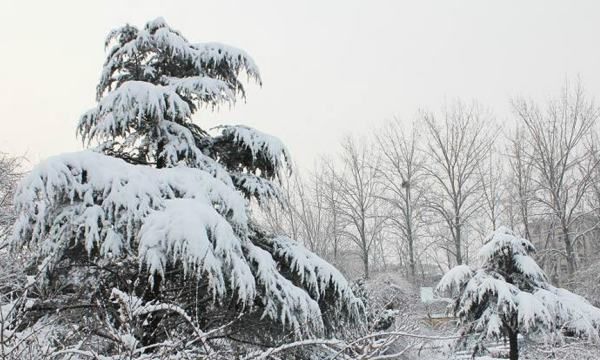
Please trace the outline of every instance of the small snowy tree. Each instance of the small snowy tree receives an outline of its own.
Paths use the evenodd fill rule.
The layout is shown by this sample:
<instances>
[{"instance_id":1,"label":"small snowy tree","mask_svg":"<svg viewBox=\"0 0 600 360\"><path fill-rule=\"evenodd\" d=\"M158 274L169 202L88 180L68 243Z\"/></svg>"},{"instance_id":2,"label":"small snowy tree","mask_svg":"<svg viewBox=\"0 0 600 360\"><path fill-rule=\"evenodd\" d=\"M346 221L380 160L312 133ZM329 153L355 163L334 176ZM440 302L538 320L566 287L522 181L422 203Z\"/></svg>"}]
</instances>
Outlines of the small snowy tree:
<instances>
[{"instance_id":1,"label":"small snowy tree","mask_svg":"<svg viewBox=\"0 0 600 360\"><path fill-rule=\"evenodd\" d=\"M530 256L534 251L533 245L527 240L519 238L509 228L501 227L487 238L485 245L478 251L482 265L476 268L465 265L459 265L450 270L441 280L437 287L439 293L450 293L455 299L454 313L461 319L463 340L470 335L476 335L476 352L480 349L483 340L502 337L508 338L510 349L510 359L519 359L518 334L524 334L545 336L563 334L580 336L597 339L600 325L600 310L588 303L585 299L566 290L554 287L550 285L544 272Z\"/></svg>"},{"instance_id":2,"label":"small snowy tree","mask_svg":"<svg viewBox=\"0 0 600 360\"><path fill-rule=\"evenodd\" d=\"M38 165L21 184L16 196L18 215L12 238L13 249L29 248L35 250L41 290L32 299L39 314L32 317L32 323L72 308L101 310L76 313L74 321L90 325L85 337L71 341L83 350L95 341L94 352L128 351L135 354L158 350L160 343L182 352L191 345L190 355L212 352L205 331L228 324L228 334L211 334L212 338L287 336L304 337L327 333L338 323L358 320L363 307L342 275L332 266L290 238L266 234L250 219L249 200L261 201L278 196L277 178L289 165L289 155L284 145L276 138L245 126L221 126L207 132L191 120L201 107L215 108L222 104L232 104L245 93L240 77L243 73L260 84L259 70L244 51L216 43L193 44L159 18L140 28L127 25L110 32L105 45L110 48L97 89L98 104L81 117L77 131L86 143L97 142L96 149L53 157ZM60 348L71 338L62 333ZM67 334L74 325L64 321Z\"/></svg>"}]
</instances>

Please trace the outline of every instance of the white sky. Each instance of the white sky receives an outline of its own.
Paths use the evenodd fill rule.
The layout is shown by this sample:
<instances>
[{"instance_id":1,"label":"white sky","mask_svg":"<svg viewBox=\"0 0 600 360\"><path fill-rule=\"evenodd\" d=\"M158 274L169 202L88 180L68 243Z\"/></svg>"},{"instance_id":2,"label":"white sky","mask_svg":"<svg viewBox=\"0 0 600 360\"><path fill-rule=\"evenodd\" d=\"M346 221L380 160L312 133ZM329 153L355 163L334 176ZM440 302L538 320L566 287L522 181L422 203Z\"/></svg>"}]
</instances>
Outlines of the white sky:
<instances>
[{"instance_id":1,"label":"white sky","mask_svg":"<svg viewBox=\"0 0 600 360\"><path fill-rule=\"evenodd\" d=\"M147 21L161 15L192 42L217 41L242 48L251 54L261 69L264 86L250 85L247 102L214 114L200 114L199 124L208 127L221 123L243 123L279 137L288 145L297 162L308 168L319 154L336 152L338 140L346 133L363 134L396 115L409 121L420 107L439 109L444 102L458 97L478 100L492 109L501 121L509 116L508 98L518 95L545 98L555 94L567 78L580 76L591 95L598 96L600 89L600 1L349 1L222 1L25 1L2 0L0 7L0 150L28 156L34 163L53 154L81 149L81 144L75 137L75 125L80 114L94 105L94 93L104 56L103 41L109 30L125 23L141 26Z\"/></svg>"}]
</instances>

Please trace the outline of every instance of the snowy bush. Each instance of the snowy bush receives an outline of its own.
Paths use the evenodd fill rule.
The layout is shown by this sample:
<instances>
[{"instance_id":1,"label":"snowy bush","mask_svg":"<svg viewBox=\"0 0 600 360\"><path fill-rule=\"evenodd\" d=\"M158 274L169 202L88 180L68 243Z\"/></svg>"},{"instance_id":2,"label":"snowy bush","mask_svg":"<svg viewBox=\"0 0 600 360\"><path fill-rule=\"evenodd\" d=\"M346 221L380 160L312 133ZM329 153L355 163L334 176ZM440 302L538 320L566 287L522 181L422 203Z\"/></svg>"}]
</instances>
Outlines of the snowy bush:
<instances>
[{"instance_id":1,"label":"snowy bush","mask_svg":"<svg viewBox=\"0 0 600 360\"><path fill-rule=\"evenodd\" d=\"M351 324L361 320L362 304L341 274L332 266L291 239L265 233L250 218L249 201L278 197L278 174L289 169L288 149L276 138L245 126L222 126L206 132L191 120L198 109L232 103L245 94L239 77L243 73L260 84L259 70L246 52L217 43L192 44L160 18L139 29L130 24L112 31L107 39L108 54L97 90L98 104L81 117L77 132L86 143L98 145L93 150L56 156L41 163L22 182L15 197L18 215L11 240L12 249L33 251L31 259L37 270L39 291L26 295L32 306L26 327L28 332L41 324L60 324L53 329L80 334L72 336L60 335L62 341L50 341L56 334L46 333L48 347L67 356L80 352L105 355L125 352L137 356L160 351L197 356L232 351L232 346L223 346L225 340L281 341L328 334L338 324ZM87 324L85 330L73 331L78 323Z\"/></svg>"},{"instance_id":2,"label":"snowy bush","mask_svg":"<svg viewBox=\"0 0 600 360\"><path fill-rule=\"evenodd\" d=\"M486 339L504 337L509 338L511 359L518 359L518 334L537 336L549 341L555 340L563 335L575 335L597 340L600 323L600 309L594 307L581 297L564 289L556 288L549 284L545 274L530 256L535 249L529 241L518 237L509 229L501 227L490 235L478 253L482 264L478 267L460 265L450 270L441 280L437 288L437 292L451 294L455 298L454 312L461 320L464 336L473 335L479 345Z\"/></svg>"}]
</instances>

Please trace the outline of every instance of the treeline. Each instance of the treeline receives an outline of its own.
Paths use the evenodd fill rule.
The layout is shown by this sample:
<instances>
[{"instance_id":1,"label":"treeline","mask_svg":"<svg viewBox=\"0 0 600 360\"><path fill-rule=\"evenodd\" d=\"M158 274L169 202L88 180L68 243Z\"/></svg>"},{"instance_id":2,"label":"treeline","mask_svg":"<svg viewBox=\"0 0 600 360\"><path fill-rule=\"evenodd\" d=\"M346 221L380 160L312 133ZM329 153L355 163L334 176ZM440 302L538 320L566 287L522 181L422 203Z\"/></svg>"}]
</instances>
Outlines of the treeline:
<instances>
[{"instance_id":1,"label":"treeline","mask_svg":"<svg viewBox=\"0 0 600 360\"><path fill-rule=\"evenodd\" d=\"M302 173L296 172L283 182L285 207L274 203L260 217L270 229L303 240L305 245L351 275L368 277L372 272L397 267L416 282L428 282L454 265L475 261L474 249L480 246L488 233L501 225L509 226L536 245L538 261L556 283L566 280L579 269L596 259L599 251L600 195L599 155L597 141L600 109L579 83L572 86L566 85L557 97L542 103L523 98L511 99L512 117L501 124L487 108L475 102L457 101L436 112L422 110L412 122L393 120L360 138L347 136L341 143L341 149L336 156L319 158L313 171Z\"/></svg>"}]
</instances>

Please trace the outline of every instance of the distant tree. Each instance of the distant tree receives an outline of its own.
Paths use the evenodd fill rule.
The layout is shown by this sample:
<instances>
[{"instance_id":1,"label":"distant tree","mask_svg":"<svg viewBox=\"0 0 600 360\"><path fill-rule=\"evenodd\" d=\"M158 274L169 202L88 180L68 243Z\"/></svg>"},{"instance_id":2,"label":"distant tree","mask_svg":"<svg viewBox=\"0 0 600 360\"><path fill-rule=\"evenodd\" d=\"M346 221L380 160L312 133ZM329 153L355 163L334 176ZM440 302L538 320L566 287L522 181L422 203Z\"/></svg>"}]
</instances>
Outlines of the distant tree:
<instances>
[{"instance_id":1,"label":"distant tree","mask_svg":"<svg viewBox=\"0 0 600 360\"><path fill-rule=\"evenodd\" d=\"M322 256L326 257L330 240L330 215L327 211L325 203L325 192L323 180L321 173L316 172L309 175L308 179L298 186L297 190L298 208L298 218L302 226L303 231L300 237L308 248L312 251Z\"/></svg>"},{"instance_id":2,"label":"distant tree","mask_svg":"<svg viewBox=\"0 0 600 360\"><path fill-rule=\"evenodd\" d=\"M526 130L520 126L516 127L514 131L508 136L507 156L511 174L508 178L514 193L512 197L517 204L519 217L521 221L523 230L523 236L527 239L531 241L532 237L530 228L531 212L534 200L535 190L533 176L533 160L529 154L531 154L531 147Z\"/></svg>"},{"instance_id":3,"label":"distant tree","mask_svg":"<svg viewBox=\"0 0 600 360\"><path fill-rule=\"evenodd\" d=\"M530 241L518 237L508 228L500 227L489 236L485 244L479 251L479 256L482 262L481 266L471 267L464 265L457 266L444 275L437 287L436 291L441 294L450 294L454 299L454 313L461 319L463 340L475 336L475 352L481 349L483 340L492 338L505 337L509 340L510 360L517 360L519 356L518 334L526 334L547 337L551 333L561 331L566 334L597 338L600 325L600 310L590 304L584 299L566 290L551 286L544 272L536 263L531 256L535 249Z\"/></svg>"},{"instance_id":4,"label":"distant tree","mask_svg":"<svg viewBox=\"0 0 600 360\"><path fill-rule=\"evenodd\" d=\"M389 203L395 213L388 218L399 237L404 240L407 247L409 274L413 280L416 276L416 249L420 228L423 223L424 196L427 188L424 164L424 155L418 148L419 143L422 138L419 134L419 129L413 127L409 129L403 127L400 121L397 119L386 124L376 135L376 142L382 155L380 170L384 191L383 200Z\"/></svg>"},{"instance_id":5,"label":"distant tree","mask_svg":"<svg viewBox=\"0 0 600 360\"><path fill-rule=\"evenodd\" d=\"M504 198L505 186L503 176L503 163L498 152L492 149L482 163L480 164L479 173L482 191L482 196L484 204L483 208L488 221L491 226L492 230L496 230L504 210L502 204L503 196Z\"/></svg>"},{"instance_id":6,"label":"distant tree","mask_svg":"<svg viewBox=\"0 0 600 360\"><path fill-rule=\"evenodd\" d=\"M269 231L273 233L283 234L295 239L299 239L302 231L301 224L299 218L298 199L300 191L299 188L304 186L301 177L297 171L289 176L282 176L280 183L279 197L270 199L257 209L257 216L261 224Z\"/></svg>"},{"instance_id":7,"label":"distant tree","mask_svg":"<svg viewBox=\"0 0 600 360\"><path fill-rule=\"evenodd\" d=\"M15 212L13 208L13 197L16 189L17 183L21 177L21 171L22 159L19 157L11 156L8 154L0 152L0 248L3 248L6 244L5 240L11 229L15 218Z\"/></svg>"},{"instance_id":8,"label":"distant tree","mask_svg":"<svg viewBox=\"0 0 600 360\"><path fill-rule=\"evenodd\" d=\"M344 236L357 246L363 263L364 278L369 278L370 272L370 257L379 235L385 224L388 215L383 211L382 190L379 171L380 160L366 148L365 144L360 144L351 138L346 138L342 145L341 159L343 170L337 173L335 178L339 205L338 209L340 216L346 225L343 231Z\"/></svg>"},{"instance_id":9,"label":"distant tree","mask_svg":"<svg viewBox=\"0 0 600 360\"><path fill-rule=\"evenodd\" d=\"M156 359L171 351L185 358L219 354L227 358L237 357L222 342L250 339L257 344L331 333L338 324L359 321L362 307L344 278L334 267L290 238L267 233L250 218L249 201L257 200L258 204L279 196L277 180L289 163L289 153L278 139L245 126L221 126L209 132L192 122L192 116L199 108L231 104L245 92L239 77L244 73L260 83L259 71L246 52L217 43L192 44L159 17L140 28L127 25L110 32L106 42L109 49L97 90L98 104L81 117L77 131L86 142L98 142L97 150L66 154L48 159L31 171L16 193L18 216L11 243L14 249L34 249L37 255L31 259L43 272L37 280L40 291L30 294L26 313L31 314L29 328L46 325L54 329L45 338L49 347L65 357L76 351L95 357L123 353L139 356L157 351ZM77 336L72 333L74 325L81 326Z\"/></svg>"},{"instance_id":10,"label":"distant tree","mask_svg":"<svg viewBox=\"0 0 600 360\"><path fill-rule=\"evenodd\" d=\"M339 258L342 244L342 234L345 227L344 219L341 215L341 211L340 194L336 185L336 171L331 159L322 158L315 177L319 184L320 194L322 197L323 205L328 217L328 232L329 234L328 241L330 249L330 256L334 264L338 265L341 263Z\"/></svg>"},{"instance_id":11,"label":"distant tree","mask_svg":"<svg viewBox=\"0 0 600 360\"><path fill-rule=\"evenodd\" d=\"M275 199L262 208L260 214L261 219L269 229L276 233L285 234L300 241L310 250L326 258L328 255L331 232L330 214L325 207L325 194L322 174L316 173L306 177L301 177L297 171L282 180L281 199Z\"/></svg>"},{"instance_id":12,"label":"distant tree","mask_svg":"<svg viewBox=\"0 0 600 360\"><path fill-rule=\"evenodd\" d=\"M572 91L565 86L559 99L550 101L543 110L531 101L520 99L513 101L514 111L520 121L524 124L532 149L527 155L534 171L532 178L536 190L535 201L549 211L559 225L558 229L564 245L564 255L567 261L567 269L570 276L577 268L577 256L574 245L577 234L573 225L582 214L580 210L587 193L592 187L596 170L600 164L598 157L594 155L595 148L586 144L586 140L591 140L592 131L600 116L600 109L585 94L583 87L578 83Z\"/></svg>"},{"instance_id":13,"label":"distant tree","mask_svg":"<svg viewBox=\"0 0 600 360\"><path fill-rule=\"evenodd\" d=\"M23 305L21 294L27 282L24 272L25 263L21 257L15 256L9 252L7 239L14 224L16 213L14 208L13 199L18 182L22 176L23 158L0 152L0 359L10 359L25 358L30 354L20 353L23 349L13 345L18 341L11 330L20 324L18 321L13 321L12 316L16 311L17 305Z\"/></svg>"},{"instance_id":14,"label":"distant tree","mask_svg":"<svg viewBox=\"0 0 600 360\"><path fill-rule=\"evenodd\" d=\"M490 116L482 111L477 104L468 105L458 102L445 109L441 122L432 113L423 113L423 118L428 134L426 149L428 160L425 164L426 171L434 184L428 193L427 205L430 210L439 216L446 225L451 237L450 246L445 246L445 250L453 256L456 264L463 264L466 260L463 255L465 244L465 228L469 221L482 207L482 185L480 172L483 163L489 153L495 139L493 135Z\"/></svg>"}]
</instances>

